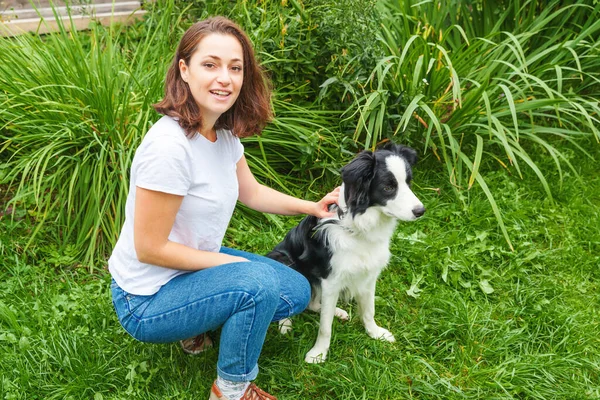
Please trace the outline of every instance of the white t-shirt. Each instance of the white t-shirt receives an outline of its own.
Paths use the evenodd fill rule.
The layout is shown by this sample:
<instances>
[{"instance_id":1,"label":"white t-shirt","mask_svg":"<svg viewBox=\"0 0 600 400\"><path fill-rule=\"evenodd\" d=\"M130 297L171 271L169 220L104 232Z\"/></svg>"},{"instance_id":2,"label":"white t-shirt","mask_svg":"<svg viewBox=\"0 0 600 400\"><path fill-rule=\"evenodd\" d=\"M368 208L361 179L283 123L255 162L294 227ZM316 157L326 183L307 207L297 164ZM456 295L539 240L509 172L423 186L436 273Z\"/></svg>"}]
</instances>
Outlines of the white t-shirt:
<instances>
[{"instance_id":1,"label":"white t-shirt","mask_svg":"<svg viewBox=\"0 0 600 400\"><path fill-rule=\"evenodd\" d=\"M164 115L148 132L136 152L131 167L130 185L126 205L124 226L108 263L110 273L120 287L131 294L150 295L156 293L160 287L175 277L188 272L142 263L137 259L133 237L134 211L136 187L184 196L182 203L169 236L169 240L200 250L218 252L238 198L238 182L236 172L236 165L243 155L243 144L229 130L217 130L217 140L213 143L199 133L188 139L176 120Z\"/></svg>"}]
</instances>

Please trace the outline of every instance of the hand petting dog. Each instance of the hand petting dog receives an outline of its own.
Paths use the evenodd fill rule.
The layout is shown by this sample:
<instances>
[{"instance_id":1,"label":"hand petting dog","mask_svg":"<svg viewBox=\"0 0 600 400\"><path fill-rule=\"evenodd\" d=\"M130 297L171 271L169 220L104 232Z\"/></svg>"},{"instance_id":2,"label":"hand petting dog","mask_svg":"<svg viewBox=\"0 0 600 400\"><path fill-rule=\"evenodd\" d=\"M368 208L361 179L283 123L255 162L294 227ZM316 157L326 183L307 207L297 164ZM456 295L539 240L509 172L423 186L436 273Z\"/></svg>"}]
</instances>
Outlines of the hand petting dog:
<instances>
[{"instance_id":1,"label":"hand petting dog","mask_svg":"<svg viewBox=\"0 0 600 400\"><path fill-rule=\"evenodd\" d=\"M329 212L330 206L334 204L337 205L339 201L340 191L341 187L338 187L326 195L319 201L315 203L315 212L309 214L321 219L335 216L337 212Z\"/></svg>"}]
</instances>

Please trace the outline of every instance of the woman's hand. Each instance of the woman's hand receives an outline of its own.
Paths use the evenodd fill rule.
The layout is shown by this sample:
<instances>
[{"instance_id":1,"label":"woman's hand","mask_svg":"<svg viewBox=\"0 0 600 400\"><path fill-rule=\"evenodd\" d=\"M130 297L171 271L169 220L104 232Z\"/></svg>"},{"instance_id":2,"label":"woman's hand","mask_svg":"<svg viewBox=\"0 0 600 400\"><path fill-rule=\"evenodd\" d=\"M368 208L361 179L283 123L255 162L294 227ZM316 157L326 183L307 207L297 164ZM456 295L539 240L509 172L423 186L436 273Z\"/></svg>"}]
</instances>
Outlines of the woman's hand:
<instances>
[{"instance_id":1,"label":"woman's hand","mask_svg":"<svg viewBox=\"0 0 600 400\"><path fill-rule=\"evenodd\" d=\"M230 256L230 261L228 263L246 262L249 262L249 260L243 257L234 256Z\"/></svg>"},{"instance_id":2,"label":"woman's hand","mask_svg":"<svg viewBox=\"0 0 600 400\"><path fill-rule=\"evenodd\" d=\"M340 187L337 187L331 192L326 195L319 201L315 203L315 211L310 214L318 218L322 218L333 217L337 213L328 211L331 204L338 204L340 192Z\"/></svg>"},{"instance_id":3,"label":"woman's hand","mask_svg":"<svg viewBox=\"0 0 600 400\"><path fill-rule=\"evenodd\" d=\"M292 215L305 214L312 215L319 218L326 218L335 216L335 213L328 212L328 206L338 202L340 188L338 187L317 202L299 199L282 193L258 183L249 168L246 160L243 155L237 164L237 173L239 188L239 201L249 207L257 211L283 215Z\"/></svg>"}]
</instances>

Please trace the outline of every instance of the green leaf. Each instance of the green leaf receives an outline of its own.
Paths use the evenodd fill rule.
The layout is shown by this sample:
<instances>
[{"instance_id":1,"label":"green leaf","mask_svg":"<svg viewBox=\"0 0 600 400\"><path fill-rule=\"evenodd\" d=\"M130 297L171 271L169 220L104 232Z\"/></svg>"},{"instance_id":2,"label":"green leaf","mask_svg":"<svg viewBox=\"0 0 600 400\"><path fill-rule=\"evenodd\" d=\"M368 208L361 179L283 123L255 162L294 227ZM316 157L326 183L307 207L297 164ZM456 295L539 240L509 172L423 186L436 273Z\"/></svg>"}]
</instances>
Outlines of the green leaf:
<instances>
[{"instance_id":1,"label":"green leaf","mask_svg":"<svg viewBox=\"0 0 600 400\"><path fill-rule=\"evenodd\" d=\"M414 298L418 298L419 297L422 290L418 287L422 280L424 276L423 272L420 275L414 276L412 281L411 286L406 292L408 296L410 296Z\"/></svg>"},{"instance_id":2,"label":"green leaf","mask_svg":"<svg viewBox=\"0 0 600 400\"><path fill-rule=\"evenodd\" d=\"M482 291L486 294L491 294L495 291L494 290L488 280L484 279L479 281L479 286Z\"/></svg>"}]
</instances>

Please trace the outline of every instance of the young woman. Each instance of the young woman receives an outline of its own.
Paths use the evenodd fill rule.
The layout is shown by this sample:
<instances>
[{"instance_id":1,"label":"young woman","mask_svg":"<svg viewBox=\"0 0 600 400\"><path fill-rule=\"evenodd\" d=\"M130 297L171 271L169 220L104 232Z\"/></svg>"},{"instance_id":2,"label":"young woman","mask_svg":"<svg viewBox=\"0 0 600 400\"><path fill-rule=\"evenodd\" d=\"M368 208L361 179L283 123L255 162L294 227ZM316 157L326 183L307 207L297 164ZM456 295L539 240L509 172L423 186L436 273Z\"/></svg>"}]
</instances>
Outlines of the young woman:
<instances>
[{"instance_id":1,"label":"young woman","mask_svg":"<svg viewBox=\"0 0 600 400\"><path fill-rule=\"evenodd\" d=\"M328 205L336 202L339 195L337 188L318 202L296 199L259 184L248 167L239 138L259 133L271 117L269 87L256 60L248 37L234 22L222 17L215 17L196 23L183 36L166 77L165 98L154 107L164 116L148 131L136 153L131 168L130 189L126 204L126 220L109 262L113 302L120 322L127 332L140 341L162 343L180 340L184 351L195 354L211 346L213 341L204 333L222 327L216 378L209 399L274 399L251 382L258 374L257 363L269 323L302 312L309 302L310 288L304 277L287 267L261 256L220 246L237 200L258 211L288 215L305 213L321 217L329 216Z\"/></svg>"}]
</instances>

